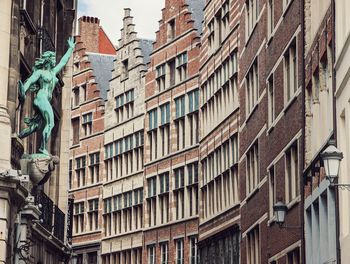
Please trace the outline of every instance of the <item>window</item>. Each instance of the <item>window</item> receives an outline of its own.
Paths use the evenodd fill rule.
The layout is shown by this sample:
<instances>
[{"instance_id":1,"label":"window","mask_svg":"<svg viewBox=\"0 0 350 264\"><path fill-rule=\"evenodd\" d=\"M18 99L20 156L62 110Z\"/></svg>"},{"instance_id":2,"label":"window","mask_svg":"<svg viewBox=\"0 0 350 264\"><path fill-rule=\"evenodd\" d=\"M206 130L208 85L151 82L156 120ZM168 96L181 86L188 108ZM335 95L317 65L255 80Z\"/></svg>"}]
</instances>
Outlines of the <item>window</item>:
<instances>
[{"instance_id":1,"label":"window","mask_svg":"<svg viewBox=\"0 0 350 264\"><path fill-rule=\"evenodd\" d=\"M247 174L246 172L247 178L246 177L247 187L247 194L251 193L258 185L259 181L260 181L259 176L259 165L258 167L259 157L258 142L256 142L251 148L248 152L246 158Z\"/></svg>"},{"instance_id":2,"label":"window","mask_svg":"<svg viewBox=\"0 0 350 264\"><path fill-rule=\"evenodd\" d=\"M176 70L175 72L176 64L175 59L172 60L168 62L169 72L169 83L168 87L171 87L175 85L176 81Z\"/></svg>"},{"instance_id":3,"label":"window","mask_svg":"<svg viewBox=\"0 0 350 264\"><path fill-rule=\"evenodd\" d=\"M122 72L121 79L129 78L128 77L129 70L128 67L128 61L127 59L123 61L122 62Z\"/></svg>"},{"instance_id":4,"label":"window","mask_svg":"<svg viewBox=\"0 0 350 264\"><path fill-rule=\"evenodd\" d=\"M167 40L170 41L174 39L175 37L175 19L173 19L168 22L167 35Z\"/></svg>"},{"instance_id":5,"label":"window","mask_svg":"<svg viewBox=\"0 0 350 264\"><path fill-rule=\"evenodd\" d=\"M123 106L124 104L124 94L120 94L122 95L116 96L116 107L117 109Z\"/></svg>"},{"instance_id":6,"label":"window","mask_svg":"<svg viewBox=\"0 0 350 264\"><path fill-rule=\"evenodd\" d=\"M72 123L73 137L73 145L75 145L79 144L80 136L80 132L79 117L72 119Z\"/></svg>"},{"instance_id":7,"label":"window","mask_svg":"<svg viewBox=\"0 0 350 264\"><path fill-rule=\"evenodd\" d=\"M92 252L87 254L88 256L88 263L86 264L94 264L98 263L97 258L97 252Z\"/></svg>"},{"instance_id":8,"label":"window","mask_svg":"<svg viewBox=\"0 0 350 264\"><path fill-rule=\"evenodd\" d=\"M286 202L289 203L299 195L299 177L298 156L298 143L296 142L286 151L285 156L285 165L286 187Z\"/></svg>"},{"instance_id":9,"label":"window","mask_svg":"<svg viewBox=\"0 0 350 264\"><path fill-rule=\"evenodd\" d=\"M161 125L164 125L170 122L170 103L165 103L167 104L164 104L160 106L161 116Z\"/></svg>"},{"instance_id":10,"label":"window","mask_svg":"<svg viewBox=\"0 0 350 264\"><path fill-rule=\"evenodd\" d=\"M293 250L293 251L288 253L287 256L287 264L300 264L300 258L299 249L295 249L297 250ZM322 262L325 263L327 262ZM328 263L328 260L327 261Z\"/></svg>"},{"instance_id":11,"label":"window","mask_svg":"<svg viewBox=\"0 0 350 264\"><path fill-rule=\"evenodd\" d=\"M192 216L198 214L198 162L193 162L195 163L189 164L187 166L187 175L188 177L186 182L187 186L186 190L189 204L188 203L189 209L189 216Z\"/></svg>"},{"instance_id":12,"label":"window","mask_svg":"<svg viewBox=\"0 0 350 264\"><path fill-rule=\"evenodd\" d=\"M183 264L184 262L184 243L183 239L179 239L175 241L176 245L176 264Z\"/></svg>"},{"instance_id":13,"label":"window","mask_svg":"<svg viewBox=\"0 0 350 264\"><path fill-rule=\"evenodd\" d=\"M80 98L79 87L75 87L73 90L73 97L74 95L73 101L74 101L73 105L74 107L79 106L80 102Z\"/></svg>"},{"instance_id":14,"label":"window","mask_svg":"<svg viewBox=\"0 0 350 264\"><path fill-rule=\"evenodd\" d=\"M86 172L85 171L86 162L86 158L84 155L83 157L77 158L76 159L76 168L75 172L77 180L77 187L80 187L85 186L86 182L85 180L85 176Z\"/></svg>"},{"instance_id":15,"label":"window","mask_svg":"<svg viewBox=\"0 0 350 264\"><path fill-rule=\"evenodd\" d=\"M158 88L159 91L163 91L165 88L165 64L163 64L161 65L156 67L156 80Z\"/></svg>"},{"instance_id":16,"label":"window","mask_svg":"<svg viewBox=\"0 0 350 264\"><path fill-rule=\"evenodd\" d=\"M297 76L296 46L296 43L294 39L292 43L290 46L287 51L284 55L284 79L285 103L289 103L289 102L293 97L297 90L298 81Z\"/></svg>"},{"instance_id":17,"label":"window","mask_svg":"<svg viewBox=\"0 0 350 264\"><path fill-rule=\"evenodd\" d=\"M247 264L260 264L260 241L259 226L257 226L247 234Z\"/></svg>"},{"instance_id":18,"label":"window","mask_svg":"<svg viewBox=\"0 0 350 264\"><path fill-rule=\"evenodd\" d=\"M257 60L256 60L251 67L246 77L246 112L248 116L249 114L250 113L251 113L258 101L259 91L258 67Z\"/></svg>"},{"instance_id":19,"label":"window","mask_svg":"<svg viewBox=\"0 0 350 264\"><path fill-rule=\"evenodd\" d=\"M155 264L156 262L155 250L155 246L153 245L152 245L148 247L148 264Z\"/></svg>"},{"instance_id":20,"label":"window","mask_svg":"<svg viewBox=\"0 0 350 264\"><path fill-rule=\"evenodd\" d=\"M191 237L190 240L190 264L196 264L198 263L197 254L198 256L197 249L197 237Z\"/></svg>"},{"instance_id":21,"label":"window","mask_svg":"<svg viewBox=\"0 0 350 264\"><path fill-rule=\"evenodd\" d=\"M269 37L272 33L274 29L274 0L268 0L268 35Z\"/></svg>"},{"instance_id":22,"label":"window","mask_svg":"<svg viewBox=\"0 0 350 264\"><path fill-rule=\"evenodd\" d=\"M208 36L208 40L209 50L212 51L213 51L215 45L214 41L215 43L215 38L214 23L214 19L208 23L208 32L209 30Z\"/></svg>"},{"instance_id":23,"label":"window","mask_svg":"<svg viewBox=\"0 0 350 264\"><path fill-rule=\"evenodd\" d=\"M90 175L91 184L93 184L99 182L99 170L100 154L98 151L97 153L91 154L89 155L90 159L89 169Z\"/></svg>"},{"instance_id":24,"label":"window","mask_svg":"<svg viewBox=\"0 0 350 264\"><path fill-rule=\"evenodd\" d=\"M157 116L157 108L150 111L149 112L149 129L148 136L149 142L150 156L150 160L156 159L157 157L157 131L156 129L158 125Z\"/></svg>"},{"instance_id":25,"label":"window","mask_svg":"<svg viewBox=\"0 0 350 264\"><path fill-rule=\"evenodd\" d=\"M184 218L184 167L180 167L182 168L175 169L174 172L174 195L176 210L176 220Z\"/></svg>"},{"instance_id":26,"label":"window","mask_svg":"<svg viewBox=\"0 0 350 264\"><path fill-rule=\"evenodd\" d=\"M89 114L84 114L82 117L83 121L82 123L82 127L84 132L84 136L88 136L91 135L92 131L92 113L87 113Z\"/></svg>"},{"instance_id":27,"label":"window","mask_svg":"<svg viewBox=\"0 0 350 264\"><path fill-rule=\"evenodd\" d=\"M151 130L157 128L158 124L157 119L157 109L156 109L149 111L149 130Z\"/></svg>"},{"instance_id":28,"label":"window","mask_svg":"<svg viewBox=\"0 0 350 264\"><path fill-rule=\"evenodd\" d=\"M166 173L160 174L159 178L160 182L160 194L164 193L169 192L169 174L167 171Z\"/></svg>"},{"instance_id":29,"label":"window","mask_svg":"<svg viewBox=\"0 0 350 264\"><path fill-rule=\"evenodd\" d=\"M188 173L188 183L189 185L193 184L198 183L198 162L197 162L187 165Z\"/></svg>"},{"instance_id":30,"label":"window","mask_svg":"<svg viewBox=\"0 0 350 264\"><path fill-rule=\"evenodd\" d=\"M276 185L275 170L275 166L273 165L269 170L269 213L270 219L274 217L274 210L273 208L277 201L276 200Z\"/></svg>"},{"instance_id":31,"label":"window","mask_svg":"<svg viewBox=\"0 0 350 264\"><path fill-rule=\"evenodd\" d=\"M159 175L160 189L158 200L159 200L160 214L160 223L162 224L168 222L169 218L169 172L167 172Z\"/></svg>"},{"instance_id":32,"label":"window","mask_svg":"<svg viewBox=\"0 0 350 264\"><path fill-rule=\"evenodd\" d=\"M189 106L188 110L190 113L198 110L199 108L199 90L197 89L188 93L188 102Z\"/></svg>"},{"instance_id":33,"label":"window","mask_svg":"<svg viewBox=\"0 0 350 264\"><path fill-rule=\"evenodd\" d=\"M74 219L75 233L85 232L84 217L84 209L85 207L84 202L74 203Z\"/></svg>"},{"instance_id":34,"label":"window","mask_svg":"<svg viewBox=\"0 0 350 264\"><path fill-rule=\"evenodd\" d=\"M99 201L98 199L88 200L89 209L88 213L89 229L90 231L99 229L98 228L98 217Z\"/></svg>"},{"instance_id":35,"label":"window","mask_svg":"<svg viewBox=\"0 0 350 264\"><path fill-rule=\"evenodd\" d=\"M165 243L161 243L160 245L161 251L161 264L168 264L169 255L168 248L168 244L166 241Z\"/></svg>"},{"instance_id":36,"label":"window","mask_svg":"<svg viewBox=\"0 0 350 264\"><path fill-rule=\"evenodd\" d=\"M252 32L258 19L259 13L259 0L247 0L246 3L245 7L246 13L246 21L245 25L246 29L246 38L248 38Z\"/></svg>"},{"instance_id":37,"label":"window","mask_svg":"<svg viewBox=\"0 0 350 264\"><path fill-rule=\"evenodd\" d=\"M185 80L187 77L187 54L186 52L182 54L181 54L178 56L177 57L176 63L177 75L177 82L181 82Z\"/></svg>"},{"instance_id":38,"label":"window","mask_svg":"<svg viewBox=\"0 0 350 264\"><path fill-rule=\"evenodd\" d=\"M72 168L74 166L72 165L73 161L71 160L69 160L69 189L71 189L73 185Z\"/></svg>"},{"instance_id":39,"label":"window","mask_svg":"<svg viewBox=\"0 0 350 264\"><path fill-rule=\"evenodd\" d=\"M271 75L268 80L268 124L270 127L275 118L275 101L274 84L274 79L273 75Z\"/></svg>"},{"instance_id":40,"label":"window","mask_svg":"<svg viewBox=\"0 0 350 264\"><path fill-rule=\"evenodd\" d=\"M152 197L156 195L156 188L157 190L156 186L157 182L156 184L156 177L151 177L153 178L149 178L148 181L148 197Z\"/></svg>"},{"instance_id":41,"label":"window","mask_svg":"<svg viewBox=\"0 0 350 264\"><path fill-rule=\"evenodd\" d=\"M176 118L179 118L184 116L185 114L185 96L181 96L175 99L176 111Z\"/></svg>"},{"instance_id":42,"label":"window","mask_svg":"<svg viewBox=\"0 0 350 264\"><path fill-rule=\"evenodd\" d=\"M83 97L83 101L84 103L87 99L87 89L86 84L84 84L81 86Z\"/></svg>"},{"instance_id":43,"label":"window","mask_svg":"<svg viewBox=\"0 0 350 264\"><path fill-rule=\"evenodd\" d=\"M221 19L222 27L221 25L222 33L222 39L224 39L228 34L230 30L229 23L229 2L230 1L226 0L222 6L221 13L222 18Z\"/></svg>"}]
</instances>

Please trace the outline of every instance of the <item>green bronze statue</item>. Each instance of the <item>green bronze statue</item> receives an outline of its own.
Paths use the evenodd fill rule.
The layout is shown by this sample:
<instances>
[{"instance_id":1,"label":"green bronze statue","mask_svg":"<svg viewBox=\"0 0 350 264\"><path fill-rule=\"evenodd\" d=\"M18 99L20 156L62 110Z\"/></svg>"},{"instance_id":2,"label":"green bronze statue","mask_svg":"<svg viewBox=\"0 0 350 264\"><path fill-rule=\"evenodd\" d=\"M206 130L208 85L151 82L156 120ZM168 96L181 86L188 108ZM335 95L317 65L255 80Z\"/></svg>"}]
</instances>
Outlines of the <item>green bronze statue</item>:
<instances>
[{"instance_id":1,"label":"green bronze statue","mask_svg":"<svg viewBox=\"0 0 350 264\"><path fill-rule=\"evenodd\" d=\"M34 99L33 106L35 110L35 115L32 117L26 117L24 120L28 127L22 130L19 135L19 138L24 138L40 129L43 129L42 134L41 145L39 151L41 153L48 156L50 155L47 149L47 143L54 125L54 116L52 107L50 103L53 91L58 81L57 75L67 63L75 47L75 43L73 38L69 38L67 42L69 47L67 51L58 64L56 66L56 56L54 52L50 51L44 52L35 62L32 75L26 80L24 84L19 80L19 96L20 104L23 105L28 90L36 94Z\"/></svg>"}]
</instances>

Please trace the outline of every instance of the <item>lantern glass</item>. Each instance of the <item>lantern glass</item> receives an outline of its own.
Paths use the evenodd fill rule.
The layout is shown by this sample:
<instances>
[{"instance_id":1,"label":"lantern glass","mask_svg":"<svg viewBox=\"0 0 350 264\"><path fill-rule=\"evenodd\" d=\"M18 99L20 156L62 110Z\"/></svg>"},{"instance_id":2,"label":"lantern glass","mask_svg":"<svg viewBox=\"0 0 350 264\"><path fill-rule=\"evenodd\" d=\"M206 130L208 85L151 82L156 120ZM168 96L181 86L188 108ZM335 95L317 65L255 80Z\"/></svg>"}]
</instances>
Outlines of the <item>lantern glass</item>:
<instances>
[{"instance_id":1,"label":"lantern glass","mask_svg":"<svg viewBox=\"0 0 350 264\"><path fill-rule=\"evenodd\" d=\"M274 205L274 209L276 220L276 222L280 225L281 225L285 222L285 218L287 210L287 207L283 202L279 201Z\"/></svg>"},{"instance_id":2,"label":"lantern glass","mask_svg":"<svg viewBox=\"0 0 350 264\"><path fill-rule=\"evenodd\" d=\"M339 173L340 161L342 160L343 156L342 152L335 147L334 145L330 145L322 152L321 156L323 160L326 176L332 184L333 183L334 183Z\"/></svg>"}]
</instances>

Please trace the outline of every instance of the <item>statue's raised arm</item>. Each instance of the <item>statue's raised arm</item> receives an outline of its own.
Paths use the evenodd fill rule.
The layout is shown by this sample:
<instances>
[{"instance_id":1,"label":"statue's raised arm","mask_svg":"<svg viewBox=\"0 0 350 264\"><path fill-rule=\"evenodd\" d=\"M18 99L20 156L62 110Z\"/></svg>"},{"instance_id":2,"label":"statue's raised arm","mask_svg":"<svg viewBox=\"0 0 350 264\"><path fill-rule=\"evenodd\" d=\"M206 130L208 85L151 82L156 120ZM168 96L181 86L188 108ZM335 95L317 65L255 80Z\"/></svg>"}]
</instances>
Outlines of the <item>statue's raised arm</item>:
<instances>
[{"instance_id":1,"label":"statue's raised arm","mask_svg":"<svg viewBox=\"0 0 350 264\"><path fill-rule=\"evenodd\" d=\"M69 38L67 42L69 47L67 51L58 64L56 66L56 54L52 51L47 51L41 54L41 56L35 62L32 75L28 78L24 84L19 80L19 99L22 106L23 104L28 90L34 93L35 95L33 102L34 115L31 117L25 117L24 120L27 126L17 135L21 138L24 138L39 130L42 130L42 135L41 144L39 151L42 155L50 156L47 148L47 144L52 130L54 126L54 116L51 104L52 94L59 80L56 76L68 62L69 59L72 54L75 47L75 43L73 38Z\"/></svg>"},{"instance_id":2,"label":"statue's raised arm","mask_svg":"<svg viewBox=\"0 0 350 264\"><path fill-rule=\"evenodd\" d=\"M62 69L68 62L68 61L74 50L76 44L73 37L70 37L67 41L69 47L67 51L60 61L54 68L53 70L55 74L58 74Z\"/></svg>"}]
</instances>

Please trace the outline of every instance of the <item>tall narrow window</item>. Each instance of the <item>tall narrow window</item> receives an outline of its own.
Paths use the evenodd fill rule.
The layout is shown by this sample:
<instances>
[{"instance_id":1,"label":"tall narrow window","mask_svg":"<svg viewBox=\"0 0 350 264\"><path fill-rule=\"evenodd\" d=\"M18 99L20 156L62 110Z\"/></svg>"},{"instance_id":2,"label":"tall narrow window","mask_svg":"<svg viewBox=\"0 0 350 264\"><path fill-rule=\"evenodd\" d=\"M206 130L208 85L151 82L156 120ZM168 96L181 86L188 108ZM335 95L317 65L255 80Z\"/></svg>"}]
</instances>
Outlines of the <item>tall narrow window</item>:
<instances>
[{"instance_id":1,"label":"tall narrow window","mask_svg":"<svg viewBox=\"0 0 350 264\"><path fill-rule=\"evenodd\" d=\"M73 137L73 145L75 145L79 144L80 136L80 134L79 117L72 119L72 123Z\"/></svg>"},{"instance_id":2,"label":"tall narrow window","mask_svg":"<svg viewBox=\"0 0 350 264\"><path fill-rule=\"evenodd\" d=\"M251 113L258 101L259 92L258 73L258 67L257 60L256 60L251 67L247 75L246 80L246 112L248 116Z\"/></svg>"},{"instance_id":3,"label":"tall narrow window","mask_svg":"<svg viewBox=\"0 0 350 264\"><path fill-rule=\"evenodd\" d=\"M297 74L297 67L296 46L296 42L294 39L287 51L284 55L284 82L285 90L284 88L285 96L285 102L288 103L293 97L297 90L298 81Z\"/></svg>"},{"instance_id":4,"label":"tall narrow window","mask_svg":"<svg viewBox=\"0 0 350 264\"><path fill-rule=\"evenodd\" d=\"M159 91L163 91L165 88L165 75L166 77L165 68L165 64L163 64L161 65L156 67L156 80L158 88Z\"/></svg>"},{"instance_id":5,"label":"tall narrow window","mask_svg":"<svg viewBox=\"0 0 350 264\"><path fill-rule=\"evenodd\" d=\"M180 54L177 58L176 63L177 75L176 80L177 78L177 82L181 82L185 80L187 77L187 54L186 52L182 54Z\"/></svg>"},{"instance_id":6,"label":"tall narrow window","mask_svg":"<svg viewBox=\"0 0 350 264\"><path fill-rule=\"evenodd\" d=\"M166 264L170 263L168 261L169 259L168 244L169 243L165 242L163 244L162 242L160 246L161 250L161 264Z\"/></svg>"},{"instance_id":7,"label":"tall narrow window","mask_svg":"<svg viewBox=\"0 0 350 264\"><path fill-rule=\"evenodd\" d=\"M174 39L175 37L175 19L173 19L169 21L168 24L167 33L167 37L168 41L170 41Z\"/></svg>"},{"instance_id":8,"label":"tall narrow window","mask_svg":"<svg viewBox=\"0 0 350 264\"><path fill-rule=\"evenodd\" d=\"M127 59L123 61L122 62L122 74L121 78L123 79L128 78L129 70L129 64Z\"/></svg>"},{"instance_id":9,"label":"tall narrow window","mask_svg":"<svg viewBox=\"0 0 350 264\"><path fill-rule=\"evenodd\" d=\"M168 87L171 87L175 85L176 81L176 70L175 72L176 66L176 62L174 58L173 60L172 60L168 62L169 72L169 83Z\"/></svg>"},{"instance_id":10,"label":"tall narrow window","mask_svg":"<svg viewBox=\"0 0 350 264\"><path fill-rule=\"evenodd\" d=\"M299 195L299 174L298 163L299 165L298 158L298 143L296 142L286 151L285 156L285 165L286 187L286 202L290 202L294 199Z\"/></svg>"},{"instance_id":11,"label":"tall narrow window","mask_svg":"<svg viewBox=\"0 0 350 264\"><path fill-rule=\"evenodd\" d=\"M250 264L259 264L261 263L260 258L260 239L259 226L257 226L247 234L247 263Z\"/></svg>"},{"instance_id":12,"label":"tall narrow window","mask_svg":"<svg viewBox=\"0 0 350 264\"><path fill-rule=\"evenodd\" d=\"M183 264L184 262L184 243L183 239L179 239L177 240L176 241L176 264Z\"/></svg>"},{"instance_id":13,"label":"tall narrow window","mask_svg":"<svg viewBox=\"0 0 350 264\"><path fill-rule=\"evenodd\" d=\"M274 79L273 75L271 75L268 80L268 122L269 126L272 124L275 118L275 100L274 83Z\"/></svg>"},{"instance_id":14,"label":"tall narrow window","mask_svg":"<svg viewBox=\"0 0 350 264\"><path fill-rule=\"evenodd\" d=\"M268 0L268 35L269 37L272 33L274 29L274 0Z\"/></svg>"},{"instance_id":15,"label":"tall narrow window","mask_svg":"<svg viewBox=\"0 0 350 264\"><path fill-rule=\"evenodd\" d=\"M93 117L92 113L87 113L89 114L84 114L82 117L83 120L82 125L83 130L84 134L84 136L88 136L92 134L92 115Z\"/></svg>"},{"instance_id":16,"label":"tall narrow window","mask_svg":"<svg viewBox=\"0 0 350 264\"><path fill-rule=\"evenodd\" d=\"M259 169L258 165L259 159L259 155L258 142L256 142L251 148L248 152L246 158L247 180L246 178L247 188L247 193L249 193L253 191L258 185L260 179L259 178Z\"/></svg>"},{"instance_id":17,"label":"tall narrow window","mask_svg":"<svg viewBox=\"0 0 350 264\"><path fill-rule=\"evenodd\" d=\"M275 168L273 165L269 170L269 213L270 219L274 216L274 212L273 208L276 203L276 192L275 175Z\"/></svg>"},{"instance_id":18,"label":"tall narrow window","mask_svg":"<svg viewBox=\"0 0 350 264\"><path fill-rule=\"evenodd\" d=\"M155 246L153 245L152 245L148 247L148 264L155 264L156 262L155 250Z\"/></svg>"}]
</instances>

